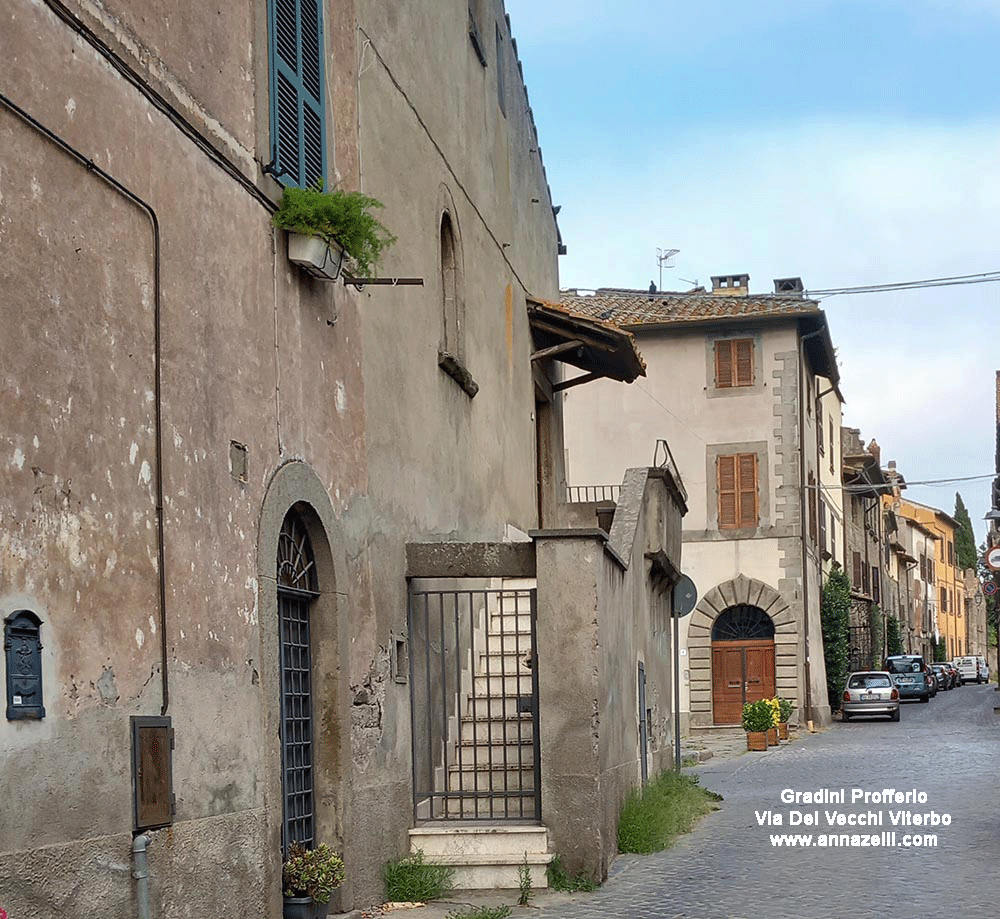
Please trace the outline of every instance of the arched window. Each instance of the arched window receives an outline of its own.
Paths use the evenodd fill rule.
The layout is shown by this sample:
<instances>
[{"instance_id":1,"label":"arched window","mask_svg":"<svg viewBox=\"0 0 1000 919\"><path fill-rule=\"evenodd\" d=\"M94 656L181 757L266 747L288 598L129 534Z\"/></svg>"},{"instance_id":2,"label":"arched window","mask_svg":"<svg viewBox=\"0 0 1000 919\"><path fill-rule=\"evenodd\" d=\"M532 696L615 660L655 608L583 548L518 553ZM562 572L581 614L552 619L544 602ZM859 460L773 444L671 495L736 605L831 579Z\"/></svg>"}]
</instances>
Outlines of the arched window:
<instances>
[{"instance_id":1,"label":"arched window","mask_svg":"<svg viewBox=\"0 0 1000 919\"><path fill-rule=\"evenodd\" d=\"M298 514L292 511L286 516L279 535L277 558L277 586L279 615L281 696L280 703L283 801L283 846L286 853L292 844L299 843L310 849L315 839L314 802L311 645L309 612L312 602L318 594L318 581L312 548L304 522Z\"/></svg>"},{"instance_id":2,"label":"arched window","mask_svg":"<svg viewBox=\"0 0 1000 919\"><path fill-rule=\"evenodd\" d=\"M463 322L461 304L458 261L455 236L450 215L446 212L442 216L440 228L440 254L443 321L443 351L460 361L464 359Z\"/></svg>"},{"instance_id":3,"label":"arched window","mask_svg":"<svg viewBox=\"0 0 1000 919\"><path fill-rule=\"evenodd\" d=\"M737 641L773 639L775 634L774 621L759 607L746 604L739 604L728 608L721 613L713 625L712 641Z\"/></svg>"},{"instance_id":4,"label":"arched window","mask_svg":"<svg viewBox=\"0 0 1000 919\"><path fill-rule=\"evenodd\" d=\"M7 701L6 716L8 720L40 719L46 716L43 703L40 630L41 620L32 611L18 609L5 620L4 637Z\"/></svg>"}]
</instances>

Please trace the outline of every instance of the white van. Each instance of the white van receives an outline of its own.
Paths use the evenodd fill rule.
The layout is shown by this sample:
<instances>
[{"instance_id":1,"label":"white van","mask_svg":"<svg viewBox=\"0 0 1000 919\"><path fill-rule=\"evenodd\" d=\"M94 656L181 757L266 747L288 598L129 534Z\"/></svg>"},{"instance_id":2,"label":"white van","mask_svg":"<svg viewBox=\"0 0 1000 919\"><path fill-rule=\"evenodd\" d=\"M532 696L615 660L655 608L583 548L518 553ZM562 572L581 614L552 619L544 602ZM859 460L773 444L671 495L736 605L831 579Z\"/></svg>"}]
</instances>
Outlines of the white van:
<instances>
[{"instance_id":1,"label":"white van","mask_svg":"<svg viewBox=\"0 0 1000 919\"><path fill-rule=\"evenodd\" d=\"M989 666L986 658L979 656L977 660L979 664L980 674L983 681L984 682L988 683L990 679Z\"/></svg>"},{"instance_id":2,"label":"white van","mask_svg":"<svg viewBox=\"0 0 1000 919\"><path fill-rule=\"evenodd\" d=\"M981 666L977 657L966 656L955 658L954 663L960 674L963 683L969 683L974 681L977 683L982 683L982 677Z\"/></svg>"}]
</instances>

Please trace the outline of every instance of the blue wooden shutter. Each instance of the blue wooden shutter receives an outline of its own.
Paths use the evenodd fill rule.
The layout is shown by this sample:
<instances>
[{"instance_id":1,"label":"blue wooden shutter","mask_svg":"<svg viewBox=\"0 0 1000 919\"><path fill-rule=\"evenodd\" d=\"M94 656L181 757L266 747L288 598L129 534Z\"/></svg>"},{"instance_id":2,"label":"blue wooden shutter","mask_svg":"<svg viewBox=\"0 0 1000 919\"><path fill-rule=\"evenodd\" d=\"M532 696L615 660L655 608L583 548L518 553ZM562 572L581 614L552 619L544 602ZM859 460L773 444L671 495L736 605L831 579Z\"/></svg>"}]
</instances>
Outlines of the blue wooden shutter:
<instances>
[{"instance_id":1,"label":"blue wooden shutter","mask_svg":"<svg viewBox=\"0 0 1000 919\"><path fill-rule=\"evenodd\" d=\"M322 0L269 0L269 63L270 67L272 164L273 172L282 184L304 187L325 176L325 122L323 76Z\"/></svg>"}]
</instances>

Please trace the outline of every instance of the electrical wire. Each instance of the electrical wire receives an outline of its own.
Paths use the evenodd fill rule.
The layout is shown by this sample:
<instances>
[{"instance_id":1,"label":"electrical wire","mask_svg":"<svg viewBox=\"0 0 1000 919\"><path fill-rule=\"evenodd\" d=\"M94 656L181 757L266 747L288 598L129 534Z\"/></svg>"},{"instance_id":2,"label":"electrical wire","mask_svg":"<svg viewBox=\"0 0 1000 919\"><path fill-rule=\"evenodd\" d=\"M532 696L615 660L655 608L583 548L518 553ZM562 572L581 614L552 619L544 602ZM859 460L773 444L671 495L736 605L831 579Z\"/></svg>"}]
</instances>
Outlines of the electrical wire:
<instances>
[{"instance_id":1,"label":"electrical wire","mask_svg":"<svg viewBox=\"0 0 1000 919\"><path fill-rule=\"evenodd\" d=\"M968 275L944 277L920 280L897 282L883 284L810 290L804 292L805 297L829 297L848 294L870 293L920 289L935 287L964 285L996 282L1000 281L1000 271L990 271Z\"/></svg>"}]
</instances>

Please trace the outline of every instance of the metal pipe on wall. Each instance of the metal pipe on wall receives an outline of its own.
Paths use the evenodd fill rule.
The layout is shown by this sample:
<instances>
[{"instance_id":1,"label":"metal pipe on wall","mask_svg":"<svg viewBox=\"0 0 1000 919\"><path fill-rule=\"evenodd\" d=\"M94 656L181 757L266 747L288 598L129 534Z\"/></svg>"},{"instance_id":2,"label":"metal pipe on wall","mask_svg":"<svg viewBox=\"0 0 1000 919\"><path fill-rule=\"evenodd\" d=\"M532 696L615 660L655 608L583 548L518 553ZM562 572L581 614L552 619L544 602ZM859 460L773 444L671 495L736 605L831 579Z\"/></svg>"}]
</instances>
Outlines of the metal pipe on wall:
<instances>
[{"instance_id":1,"label":"metal pipe on wall","mask_svg":"<svg viewBox=\"0 0 1000 919\"><path fill-rule=\"evenodd\" d=\"M136 881L136 898L138 919L150 919L149 891L147 847L153 840L148 834L141 833L133 838L132 850L134 866L132 876Z\"/></svg>"}]
</instances>

